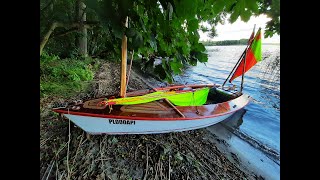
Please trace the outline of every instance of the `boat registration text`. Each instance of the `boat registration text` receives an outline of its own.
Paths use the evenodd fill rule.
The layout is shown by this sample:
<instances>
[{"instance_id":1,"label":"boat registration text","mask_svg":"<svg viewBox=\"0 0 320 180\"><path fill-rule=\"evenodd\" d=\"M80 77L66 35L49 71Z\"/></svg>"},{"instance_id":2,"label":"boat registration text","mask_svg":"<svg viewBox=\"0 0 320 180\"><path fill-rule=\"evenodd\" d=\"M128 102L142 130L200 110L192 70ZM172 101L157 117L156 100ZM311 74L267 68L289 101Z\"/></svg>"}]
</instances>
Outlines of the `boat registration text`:
<instances>
[{"instance_id":1,"label":"boat registration text","mask_svg":"<svg viewBox=\"0 0 320 180\"><path fill-rule=\"evenodd\" d=\"M114 119L109 119L109 124L120 124L131 125L135 125L135 121L133 120L128 120Z\"/></svg>"}]
</instances>

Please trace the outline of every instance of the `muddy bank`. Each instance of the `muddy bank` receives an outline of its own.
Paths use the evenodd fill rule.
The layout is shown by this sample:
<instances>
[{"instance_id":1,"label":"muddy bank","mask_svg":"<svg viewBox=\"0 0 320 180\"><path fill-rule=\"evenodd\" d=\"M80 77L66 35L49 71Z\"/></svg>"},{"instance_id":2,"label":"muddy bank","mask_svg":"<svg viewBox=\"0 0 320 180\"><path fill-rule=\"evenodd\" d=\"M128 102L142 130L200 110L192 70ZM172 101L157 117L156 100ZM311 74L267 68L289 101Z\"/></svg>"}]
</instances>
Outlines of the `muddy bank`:
<instances>
[{"instance_id":1,"label":"muddy bank","mask_svg":"<svg viewBox=\"0 0 320 180\"><path fill-rule=\"evenodd\" d=\"M55 102L67 102L63 98L57 97L48 97L45 99L41 99L40 144L40 179L140 179L260 179L256 175L240 167L238 161L230 161L228 157L216 147L217 143L225 143L216 136L205 129L194 130L185 132L161 134L149 135L102 135L88 136L80 129L72 124L66 119L60 120L57 114L51 112L50 109ZM120 91L120 69L119 64L111 63L104 63L96 74L90 89L86 92L81 93L68 101L80 99L87 99L95 97L101 97L106 94L113 94ZM128 89L130 91L149 88L151 86L164 84L152 78L143 76L137 70L131 73ZM70 142L68 135L70 131Z\"/></svg>"}]
</instances>

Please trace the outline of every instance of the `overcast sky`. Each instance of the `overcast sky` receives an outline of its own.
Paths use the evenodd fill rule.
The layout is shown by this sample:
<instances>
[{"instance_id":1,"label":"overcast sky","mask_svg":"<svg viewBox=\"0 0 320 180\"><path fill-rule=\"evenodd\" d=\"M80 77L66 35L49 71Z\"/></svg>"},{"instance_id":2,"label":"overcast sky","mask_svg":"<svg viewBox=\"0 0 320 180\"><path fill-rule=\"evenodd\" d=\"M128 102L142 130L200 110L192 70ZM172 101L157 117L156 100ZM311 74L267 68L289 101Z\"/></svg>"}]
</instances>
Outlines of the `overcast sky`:
<instances>
[{"instance_id":1,"label":"overcast sky","mask_svg":"<svg viewBox=\"0 0 320 180\"><path fill-rule=\"evenodd\" d=\"M262 33L264 33L265 25L266 27L266 22L270 20L267 16L263 15L259 15L261 16L255 17L252 16L248 22L246 23L240 20L240 16L237 20L237 21L232 24L228 23L226 20L224 25L218 24L216 28L218 36L214 38L213 39L208 36L208 33L204 33L201 31L199 31L200 36L200 40L211 40L215 41L226 40L231 40L248 39L251 34L255 23L256 25L256 32L260 26L262 29ZM271 38L265 39L262 36L262 43L280 43L280 37L279 35L275 35Z\"/></svg>"}]
</instances>

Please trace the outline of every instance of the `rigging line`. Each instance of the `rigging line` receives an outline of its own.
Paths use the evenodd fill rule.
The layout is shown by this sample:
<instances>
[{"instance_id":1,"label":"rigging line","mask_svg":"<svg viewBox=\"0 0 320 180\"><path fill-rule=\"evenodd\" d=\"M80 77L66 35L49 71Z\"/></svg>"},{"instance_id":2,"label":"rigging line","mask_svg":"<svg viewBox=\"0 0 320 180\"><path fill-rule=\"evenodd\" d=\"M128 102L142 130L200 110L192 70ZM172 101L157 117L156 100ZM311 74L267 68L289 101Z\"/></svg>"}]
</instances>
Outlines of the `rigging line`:
<instances>
[{"instance_id":1,"label":"rigging line","mask_svg":"<svg viewBox=\"0 0 320 180\"><path fill-rule=\"evenodd\" d=\"M195 103L194 91L193 90L193 94L192 98L193 96L193 101L192 102L193 106L195 106L196 112L196 114L200 114L200 112L198 110L198 106L195 105Z\"/></svg>"},{"instance_id":2,"label":"rigging line","mask_svg":"<svg viewBox=\"0 0 320 180\"><path fill-rule=\"evenodd\" d=\"M126 83L126 90L127 88L129 83L131 68L132 68L132 64L134 53L134 49L132 52L130 64L128 73Z\"/></svg>"}]
</instances>

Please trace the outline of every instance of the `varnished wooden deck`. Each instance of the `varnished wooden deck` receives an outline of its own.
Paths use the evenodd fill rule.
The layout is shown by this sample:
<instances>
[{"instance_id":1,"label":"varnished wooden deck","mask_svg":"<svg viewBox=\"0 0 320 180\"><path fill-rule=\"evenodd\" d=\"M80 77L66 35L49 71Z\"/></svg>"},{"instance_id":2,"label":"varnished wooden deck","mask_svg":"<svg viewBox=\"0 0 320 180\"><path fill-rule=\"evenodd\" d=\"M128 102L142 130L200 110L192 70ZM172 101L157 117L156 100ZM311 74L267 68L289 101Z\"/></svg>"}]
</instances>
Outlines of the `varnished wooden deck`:
<instances>
[{"instance_id":1,"label":"varnished wooden deck","mask_svg":"<svg viewBox=\"0 0 320 180\"><path fill-rule=\"evenodd\" d=\"M103 109L99 109L95 108L95 104L92 105L93 108L88 108L88 106L83 107L85 104L71 105L65 108L54 109L55 112L62 113L79 114L83 115L92 116L96 115L101 116L105 115L110 116L122 116L123 118L128 117L156 118L198 118L215 115L223 113L230 111L229 103L227 101L222 103L210 104L214 101L213 97L208 96L207 104L200 106L175 106L175 109L167 102L164 100L160 100L148 103L141 104L135 105L125 105L127 106L120 105L116 105L108 106ZM132 93L128 93L128 96L132 96L141 95L155 91L156 90L140 90ZM112 96L106 96L106 98L110 98ZM181 114L178 114L180 110ZM234 98L233 96L230 100Z\"/></svg>"}]
</instances>

